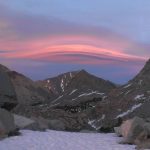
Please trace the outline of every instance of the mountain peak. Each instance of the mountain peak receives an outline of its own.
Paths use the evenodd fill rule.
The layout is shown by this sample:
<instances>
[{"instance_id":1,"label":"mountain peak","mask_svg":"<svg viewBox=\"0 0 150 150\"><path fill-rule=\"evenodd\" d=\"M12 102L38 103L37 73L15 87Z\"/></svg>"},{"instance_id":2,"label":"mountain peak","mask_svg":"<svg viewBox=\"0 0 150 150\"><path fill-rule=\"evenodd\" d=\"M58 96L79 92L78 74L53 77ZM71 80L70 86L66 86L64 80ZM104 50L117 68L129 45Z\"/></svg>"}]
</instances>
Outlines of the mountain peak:
<instances>
[{"instance_id":1,"label":"mountain peak","mask_svg":"<svg viewBox=\"0 0 150 150\"><path fill-rule=\"evenodd\" d=\"M146 63L143 68L140 72L136 77L136 79L139 78L143 78L148 77L149 79L150 73L150 58Z\"/></svg>"},{"instance_id":2,"label":"mountain peak","mask_svg":"<svg viewBox=\"0 0 150 150\"><path fill-rule=\"evenodd\" d=\"M90 74L85 70L83 69L79 71L77 72L79 73L86 74Z\"/></svg>"},{"instance_id":3,"label":"mountain peak","mask_svg":"<svg viewBox=\"0 0 150 150\"><path fill-rule=\"evenodd\" d=\"M147 66L150 66L150 59L146 62L145 67Z\"/></svg>"}]
</instances>

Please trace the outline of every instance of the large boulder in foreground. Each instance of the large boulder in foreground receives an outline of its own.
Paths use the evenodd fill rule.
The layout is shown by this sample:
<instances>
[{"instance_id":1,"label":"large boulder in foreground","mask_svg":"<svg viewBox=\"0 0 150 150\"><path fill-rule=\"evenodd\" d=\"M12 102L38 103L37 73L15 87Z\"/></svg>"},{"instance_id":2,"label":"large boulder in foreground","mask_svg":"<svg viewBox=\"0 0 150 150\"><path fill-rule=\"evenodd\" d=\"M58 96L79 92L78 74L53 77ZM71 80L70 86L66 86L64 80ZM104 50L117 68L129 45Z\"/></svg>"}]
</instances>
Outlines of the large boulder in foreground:
<instances>
[{"instance_id":1,"label":"large boulder in foreground","mask_svg":"<svg viewBox=\"0 0 150 150\"><path fill-rule=\"evenodd\" d=\"M41 129L48 129L57 130L61 130L61 131L65 130L65 125L61 120L55 119L53 119L49 120L51 119L46 119L42 117L37 117L39 118L33 118L33 120L35 120L38 124Z\"/></svg>"},{"instance_id":2,"label":"large boulder in foreground","mask_svg":"<svg viewBox=\"0 0 150 150\"><path fill-rule=\"evenodd\" d=\"M35 119L31 118L28 118L24 116L19 116L21 115L14 114L14 121L16 126L20 129L26 129L36 131L43 131L47 129L48 129L48 125L44 122L40 122L37 117L36 119L34 118Z\"/></svg>"},{"instance_id":3,"label":"large boulder in foreground","mask_svg":"<svg viewBox=\"0 0 150 150\"><path fill-rule=\"evenodd\" d=\"M26 118L26 117L14 114L14 121L16 126L20 129L26 129L30 126L34 126L36 124L35 121L30 119L31 118Z\"/></svg>"},{"instance_id":4,"label":"large boulder in foreground","mask_svg":"<svg viewBox=\"0 0 150 150\"><path fill-rule=\"evenodd\" d=\"M10 71L9 74L9 78L10 78L15 90L17 96L18 102L18 103L24 105L29 105L34 106L42 104L46 102L49 102L52 95L48 92L42 87L41 87L35 82L23 75L19 73L14 71Z\"/></svg>"},{"instance_id":5,"label":"large boulder in foreground","mask_svg":"<svg viewBox=\"0 0 150 150\"><path fill-rule=\"evenodd\" d=\"M117 135L119 136L123 136L124 138L124 140L120 143L127 144L136 144L138 149L144 148L142 149L148 148L149 150L150 146L150 124L149 119L147 120L142 119L144 118L135 117L132 119L127 120L119 127L115 127L114 129Z\"/></svg>"},{"instance_id":6,"label":"large boulder in foreground","mask_svg":"<svg viewBox=\"0 0 150 150\"><path fill-rule=\"evenodd\" d=\"M135 118L125 121L121 126L121 133L124 138L125 138L125 142L130 143L134 143L134 141L144 130L143 126L145 122L142 118L137 117L133 117Z\"/></svg>"},{"instance_id":7,"label":"large boulder in foreground","mask_svg":"<svg viewBox=\"0 0 150 150\"><path fill-rule=\"evenodd\" d=\"M0 66L0 107L5 108L5 109L10 110L16 106L18 102L17 103L17 99L15 91L12 83L8 74L10 70L7 68L1 65Z\"/></svg>"},{"instance_id":8,"label":"large boulder in foreground","mask_svg":"<svg viewBox=\"0 0 150 150\"><path fill-rule=\"evenodd\" d=\"M19 129L27 129L37 131L43 131L47 129L60 130L65 130L65 126L63 122L59 120L51 120L45 119L41 117L33 117L29 118L22 116L14 114L14 118L15 124Z\"/></svg>"},{"instance_id":9,"label":"large boulder in foreground","mask_svg":"<svg viewBox=\"0 0 150 150\"><path fill-rule=\"evenodd\" d=\"M9 135L11 135L16 132L16 127L14 122L14 118L12 114L9 112L3 109L0 109L0 138L3 138Z\"/></svg>"}]
</instances>

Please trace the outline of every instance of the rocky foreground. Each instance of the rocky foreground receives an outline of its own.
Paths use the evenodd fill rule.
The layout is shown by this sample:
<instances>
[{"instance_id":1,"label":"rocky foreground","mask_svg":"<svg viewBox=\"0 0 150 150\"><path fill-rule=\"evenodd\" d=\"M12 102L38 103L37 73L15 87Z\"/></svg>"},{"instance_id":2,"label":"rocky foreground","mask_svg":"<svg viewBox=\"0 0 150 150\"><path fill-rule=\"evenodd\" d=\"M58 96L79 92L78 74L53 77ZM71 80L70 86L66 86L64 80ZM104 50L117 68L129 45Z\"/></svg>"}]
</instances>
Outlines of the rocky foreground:
<instances>
[{"instance_id":1,"label":"rocky foreground","mask_svg":"<svg viewBox=\"0 0 150 150\"><path fill-rule=\"evenodd\" d=\"M121 144L133 144L138 146L136 147L138 150L145 149L150 149L150 121L148 117L145 121L143 118L135 117L132 119L130 119L125 121L120 125L122 126L116 127L114 129L116 134L121 137L122 135L123 139L120 143Z\"/></svg>"}]
</instances>

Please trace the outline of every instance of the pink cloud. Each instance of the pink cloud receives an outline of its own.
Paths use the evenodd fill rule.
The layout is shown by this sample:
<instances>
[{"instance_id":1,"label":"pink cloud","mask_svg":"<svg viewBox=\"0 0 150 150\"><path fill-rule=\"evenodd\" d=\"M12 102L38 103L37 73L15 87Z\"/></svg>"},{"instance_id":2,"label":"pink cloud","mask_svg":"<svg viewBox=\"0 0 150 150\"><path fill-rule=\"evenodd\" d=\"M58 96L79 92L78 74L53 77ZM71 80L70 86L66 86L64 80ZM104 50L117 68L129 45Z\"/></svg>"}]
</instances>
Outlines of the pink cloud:
<instances>
[{"instance_id":1,"label":"pink cloud","mask_svg":"<svg viewBox=\"0 0 150 150\"><path fill-rule=\"evenodd\" d=\"M94 37L93 36L89 37L82 35L75 36L57 36L52 37L52 36L45 38L27 41L22 41L18 42L10 43L7 45L4 42L2 45L4 44L4 49L6 45L8 50L12 49L17 49L16 53L11 53L3 54L5 57L10 58L23 58L37 60L53 62L64 62L64 63L68 62L86 64L106 64L110 63L111 64L117 61L117 62L138 61L145 61L146 58L141 56L136 56L129 54L127 54L123 51L128 47L132 46L136 47L137 46L133 43L129 41L124 41L124 39L117 41L119 39L115 38L112 41L109 39ZM108 42L108 47L107 45Z\"/></svg>"},{"instance_id":2,"label":"pink cloud","mask_svg":"<svg viewBox=\"0 0 150 150\"><path fill-rule=\"evenodd\" d=\"M1 53L0 56L7 58L21 58L39 60L53 62L69 62L85 64L106 64L118 61L118 62L135 61L143 61L149 57L145 54L141 55L138 55L138 52L142 50L146 50L150 47L135 42L109 30L105 28L101 27L91 27L74 24L62 20L52 19L54 18L48 19L37 16L37 17L19 14L10 10L1 9L0 20L1 21L0 26L1 33L0 38L0 49L9 52L7 53ZM134 55L129 52L130 48L132 52L137 52L137 55ZM15 51L12 53L9 51Z\"/></svg>"}]
</instances>

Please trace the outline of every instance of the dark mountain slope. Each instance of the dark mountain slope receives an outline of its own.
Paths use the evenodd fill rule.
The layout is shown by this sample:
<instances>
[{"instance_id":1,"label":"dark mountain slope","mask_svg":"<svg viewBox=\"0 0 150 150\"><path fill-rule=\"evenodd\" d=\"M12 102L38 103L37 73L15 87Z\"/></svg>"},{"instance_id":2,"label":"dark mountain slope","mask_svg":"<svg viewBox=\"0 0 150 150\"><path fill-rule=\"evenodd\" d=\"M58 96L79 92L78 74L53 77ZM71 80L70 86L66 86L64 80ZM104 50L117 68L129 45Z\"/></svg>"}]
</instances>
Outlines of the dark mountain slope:
<instances>
[{"instance_id":1,"label":"dark mountain slope","mask_svg":"<svg viewBox=\"0 0 150 150\"><path fill-rule=\"evenodd\" d=\"M95 111L94 109L96 116L94 117L98 119L97 120L103 115L105 115L105 118L103 119L103 123L95 121L95 124L100 127L103 126L107 127L108 126L113 126L118 122L119 118L126 119L127 119L134 116L138 116L146 118L149 118L150 116L150 69L150 60L148 60L143 68L138 75L127 83L127 84L116 89L111 91L106 100L102 104L101 102L96 106ZM91 113L91 117L92 119L92 115Z\"/></svg>"},{"instance_id":2,"label":"dark mountain slope","mask_svg":"<svg viewBox=\"0 0 150 150\"><path fill-rule=\"evenodd\" d=\"M95 76L90 74L84 70L80 70L82 71L78 71L78 72L70 82L63 93L53 101L52 102L53 105L74 105L72 106L77 105L83 102L85 102L91 100L95 98L101 98L101 100L106 97L109 92L113 89L116 88L115 84L112 83L108 81L106 81L100 78L96 77Z\"/></svg>"},{"instance_id":3,"label":"dark mountain slope","mask_svg":"<svg viewBox=\"0 0 150 150\"><path fill-rule=\"evenodd\" d=\"M51 93L51 92L55 95L59 95L64 92L66 88L68 85L78 72L79 71L75 71L73 72L69 72L59 75L55 77L46 79L42 81L37 81L38 84L46 89Z\"/></svg>"}]
</instances>

